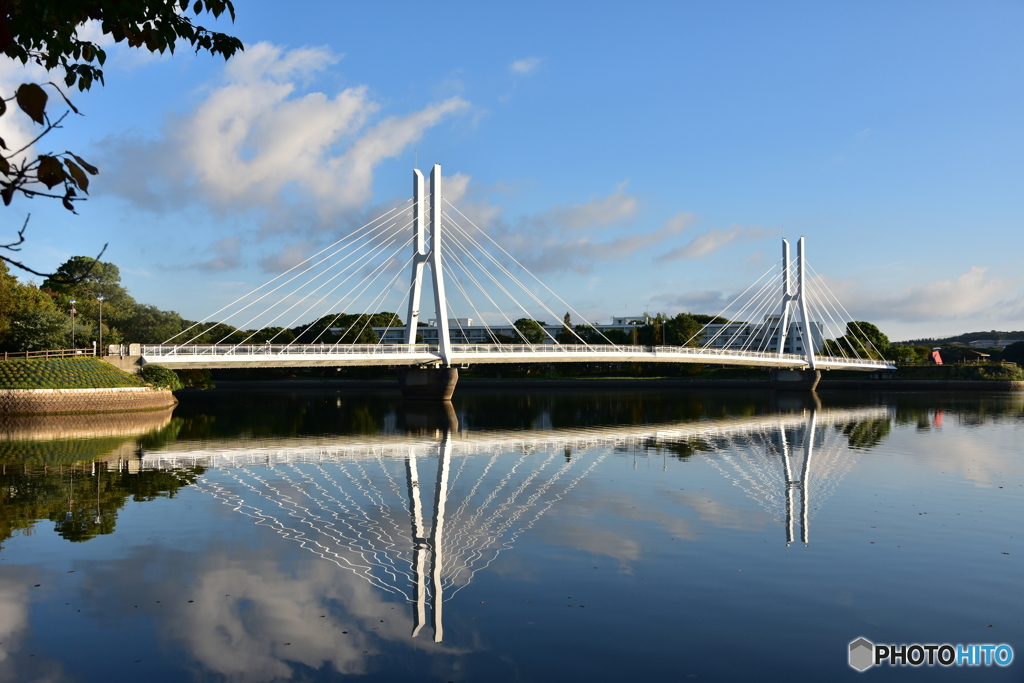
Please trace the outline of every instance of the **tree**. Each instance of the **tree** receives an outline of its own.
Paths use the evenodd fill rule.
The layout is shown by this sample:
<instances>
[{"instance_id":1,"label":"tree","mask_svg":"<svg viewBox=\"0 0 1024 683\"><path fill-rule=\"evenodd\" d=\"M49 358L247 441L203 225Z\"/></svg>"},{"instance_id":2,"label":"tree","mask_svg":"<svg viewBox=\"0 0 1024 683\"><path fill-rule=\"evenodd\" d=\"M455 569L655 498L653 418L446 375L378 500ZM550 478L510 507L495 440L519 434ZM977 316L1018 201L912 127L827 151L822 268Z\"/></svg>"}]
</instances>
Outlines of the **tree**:
<instances>
[{"instance_id":1,"label":"tree","mask_svg":"<svg viewBox=\"0 0 1024 683\"><path fill-rule=\"evenodd\" d=\"M822 350L825 355L841 356L853 354L862 358L885 358L891 356L889 339L878 327L871 323L863 321L854 321L846 324L846 334L834 340L826 340Z\"/></svg>"},{"instance_id":2,"label":"tree","mask_svg":"<svg viewBox=\"0 0 1024 683\"><path fill-rule=\"evenodd\" d=\"M22 283L9 273L5 264L0 260L0 348L7 350L29 350L25 344L37 349L36 343L29 340L36 339L36 332L49 329L55 324L53 319L40 318L35 314L44 313L62 314L53 298L30 283ZM49 348L64 348L66 343L62 340L54 346ZM11 338L17 320L19 329L14 339Z\"/></svg>"},{"instance_id":3,"label":"tree","mask_svg":"<svg viewBox=\"0 0 1024 683\"><path fill-rule=\"evenodd\" d=\"M399 327L403 323L395 312L380 312L372 315L339 313L326 315L310 323L292 329L296 342L304 344L317 343L375 344L379 341L373 327ZM282 337L278 337L274 342L283 343Z\"/></svg>"},{"instance_id":4,"label":"tree","mask_svg":"<svg viewBox=\"0 0 1024 683\"><path fill-rule=\"evenodd\" d=\"M7 344L15 351L34 351L65 348L69 345L70 319L58 311L52 310L23 311L11 319Z\"/></svg>"},{"instance_id":5,"label":"tree","mask_svg":"<svg viewBox=\"0 0 1024 683\"><path fill-rule=\"evenodd\" d=\"M112 263L99 261L90 257L76 256L71 258L59 267L52 276L45 279L39 288L55 293L57 302L62 306L67 306L72 299L76 300L75 308L87 319L95 320L98 316L99 301L96 297L103 295L103 318L111 324L130 318L135 309L136 302L122 285L118 266Z\"/></svg>"},{"instance_id":6,"label":"tree","mask_svg":"<svg viewBox=\"0 0 1024 683\"><path fill-rule=\"evenodd\" d=\"M520 340L525 339L525 343L534 344L544 344L547 337L547 334L543 327L543 323L527 318L520 318L513 323L514 327L518 330L521 335Z\"/></svg>"},{"instance_id":7,"label":"tree","mask_svg":"<svg viewBox=\"0 0 1024 683\"><path fill-rule=\"evenodd\" d=\"M1005 348L1003 357L1005 360L1019 364L1024 364L1024 341L1020 341L1009 345Z\"/></svg>"},{"instance_id":8,"label":"tree","mask_svg":"<svg viewBox=\"0 0 1024 683\"><path fill-rule=\"evenodd\" d=\"M573 323L572 325L570 313L566 312L563 318L563 327L556 335L556 339L559 343L566 344L573 344L580 343L580 340L574 332Z\"/></svg>"},{"instance_id":9,"label":"tree","mask_svg":"<svg viewBox=\"0 0 1024 683\"><path fill-rule=\"evenodd\" d=\"M203 51L229 58L244 47L237 38L196 25L187 14L190 8L195 16L205 13L218 17L227 11L234 21L235 14L232 0L0 0L0 53L25 65L31 61L49 70L63 70L63 86L89 90L95 82L104 83L103 67L107 53L97 44L81 38L77 30L89 21L97 22L102 34L111 36L115 42L152 52L173 52L179 40L187 41L197 52ZM0 117L12 114L7 103L12 102L42 130L27 144L13 150L0 138L0 197L6 207L17 193L30 198L38 196L60 199L66 209L74 212L74 203L81 200L80 192L88 194L91 175L98 174L98 169L71 151L34 154L31 148L53 130L59 128L70 112L80 113L55 83L21 83L13 93L0 93ZM53 119L47 109L50 98L47 89L61 96L68 109ZM24 241L24 226L16 242L0 245L0 249L17 250L17 245ZM0 253L0 259L40 275L7 256Z\"/></svg>"},{"instance_id":10,"label":"tree","mask_svg":"<svg viewBox=\"0 0 1024 683\"><path fill-rule=\"evenodd\" d=\"M694 316L688 313L679 313L673 318L666 322L666 344L680 346L685 345L696 346L699 340L698 335L703 326Z\"/></svg>"},{"instance_id":11,"label":"tree","mask_svg":"<svg viewBox=\"0 0 1024 683\"><path fill-rule=\"evenodd\" d=\"M128 315L117 321L119 330L122 336L131 343L154 344L162 343L177 334L186 326L180 315L172 311L163 311L152 305L136 303L132 306Z\"/></svg>"}]
</instances>

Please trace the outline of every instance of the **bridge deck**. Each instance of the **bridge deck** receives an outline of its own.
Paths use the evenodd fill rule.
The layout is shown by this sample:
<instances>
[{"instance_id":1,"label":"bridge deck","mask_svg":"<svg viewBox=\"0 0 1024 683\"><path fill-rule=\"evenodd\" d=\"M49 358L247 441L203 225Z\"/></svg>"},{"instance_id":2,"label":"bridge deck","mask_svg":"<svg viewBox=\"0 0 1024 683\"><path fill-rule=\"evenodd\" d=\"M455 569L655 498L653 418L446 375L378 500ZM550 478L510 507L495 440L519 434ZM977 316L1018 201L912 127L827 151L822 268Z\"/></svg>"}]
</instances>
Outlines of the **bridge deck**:
<instances>
[{"instance_id":1,"label":"bridge deck","mask_svg":"<svg viewBox=\"0 0 1024 683\"><path fill-rule=\"evenodd\" d=\"M155 363L171 368L307 367L314 366L413 366L438 364L443 361L437 346L421 344L350 345L346 344L280 345L226 345L141 345L141 355L145 364ZM808 364L805 356L767 352L668 346L571 345L537 344L499 344L487 345L466 344L452 346L451 364L456 365L511 363L599 362L615 363L636 362L717 364L788 369L807 369ZM896 369L890 361L819 356L815 358L816 368L869 371Z\"/></svg>"}]
</instances>

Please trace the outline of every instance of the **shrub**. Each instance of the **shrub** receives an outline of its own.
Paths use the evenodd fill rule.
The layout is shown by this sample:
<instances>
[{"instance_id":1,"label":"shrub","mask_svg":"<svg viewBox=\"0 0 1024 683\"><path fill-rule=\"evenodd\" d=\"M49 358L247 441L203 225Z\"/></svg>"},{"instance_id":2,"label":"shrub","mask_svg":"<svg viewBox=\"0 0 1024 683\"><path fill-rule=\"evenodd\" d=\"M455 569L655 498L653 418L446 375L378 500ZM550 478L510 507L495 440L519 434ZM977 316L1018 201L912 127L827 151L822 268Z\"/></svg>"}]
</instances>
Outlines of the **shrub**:
<instances>
[{"instance_id":1,"label":"shrub","mask_svg":"<svg viewBox=\"0 0 1024 683\"><path fill-rule=\"evenodd\" d=\"M215 388L212 378L210 370L206 369L183 369L174 371L177 375L183 387L188 388L193 388L202 390Z\"/></svg>"},{"instance_id":2,"label":"shrub","mask_svg":"<svg viewBox=\"0 0 1024 683\"><path fill-rule=\"evenodd\" d=\"M173 391L183 388L183 386L177 375L171 370L160 365L148 364L141 370L140 375L144 381L158 387L169 389Z\"/></svg>"}]
</instances>

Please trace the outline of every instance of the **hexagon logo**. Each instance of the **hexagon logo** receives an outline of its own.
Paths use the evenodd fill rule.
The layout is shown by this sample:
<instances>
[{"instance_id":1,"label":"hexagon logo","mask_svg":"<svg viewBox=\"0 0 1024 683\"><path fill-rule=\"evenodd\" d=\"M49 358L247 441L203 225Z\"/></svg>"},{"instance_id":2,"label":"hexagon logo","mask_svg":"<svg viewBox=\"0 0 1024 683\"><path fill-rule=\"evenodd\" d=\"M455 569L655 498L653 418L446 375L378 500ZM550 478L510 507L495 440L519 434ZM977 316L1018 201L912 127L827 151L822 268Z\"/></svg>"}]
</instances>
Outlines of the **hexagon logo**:
<instances>
[{"instance_id":1,"label":"hexagon logo","mask_svg":"<svg viewBox=\"0 0 1024 683\"><path fill-rule=\"evenodd\" d=\"M872 666L874 657L874 644L862 637L861 637L849 643L849 665L861 673Z\"/></svg>"}]
</instances>

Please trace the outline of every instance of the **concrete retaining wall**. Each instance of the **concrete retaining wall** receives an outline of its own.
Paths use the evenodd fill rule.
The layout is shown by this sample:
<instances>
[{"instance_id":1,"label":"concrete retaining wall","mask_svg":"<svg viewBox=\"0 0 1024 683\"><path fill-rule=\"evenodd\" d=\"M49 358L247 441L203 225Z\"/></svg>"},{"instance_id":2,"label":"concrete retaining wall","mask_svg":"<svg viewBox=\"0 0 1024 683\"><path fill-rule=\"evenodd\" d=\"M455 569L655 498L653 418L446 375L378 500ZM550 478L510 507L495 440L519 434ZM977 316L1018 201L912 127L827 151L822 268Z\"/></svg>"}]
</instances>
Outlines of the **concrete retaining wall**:
<instances>
[{"instance_id":1,"label":"concrete retaining wall","mask_svg":"<svg viewBox=\"0 0 1024 683\"><path fill-rule=\"evenodd\" d=\"M143 411L82 414L0 414L0 442L26 440L40 441L47 440L122 437L131 438L161 429L170 423L173 413L173 407Z\"/></svg>"},{"instance_id":2,"label":"concrete retaining wall","mask_svg":"<svg viewBox=\"0 0 1024 683\"><path fill-rule=\"evenodd\" d=\"M146 387L82 389L42 389L28 390L14 389L0 390L0 413L13 414L95 413L153 410L165 408L175 405L177 401L169 390Z\"/></svg>"}]
</instances>

